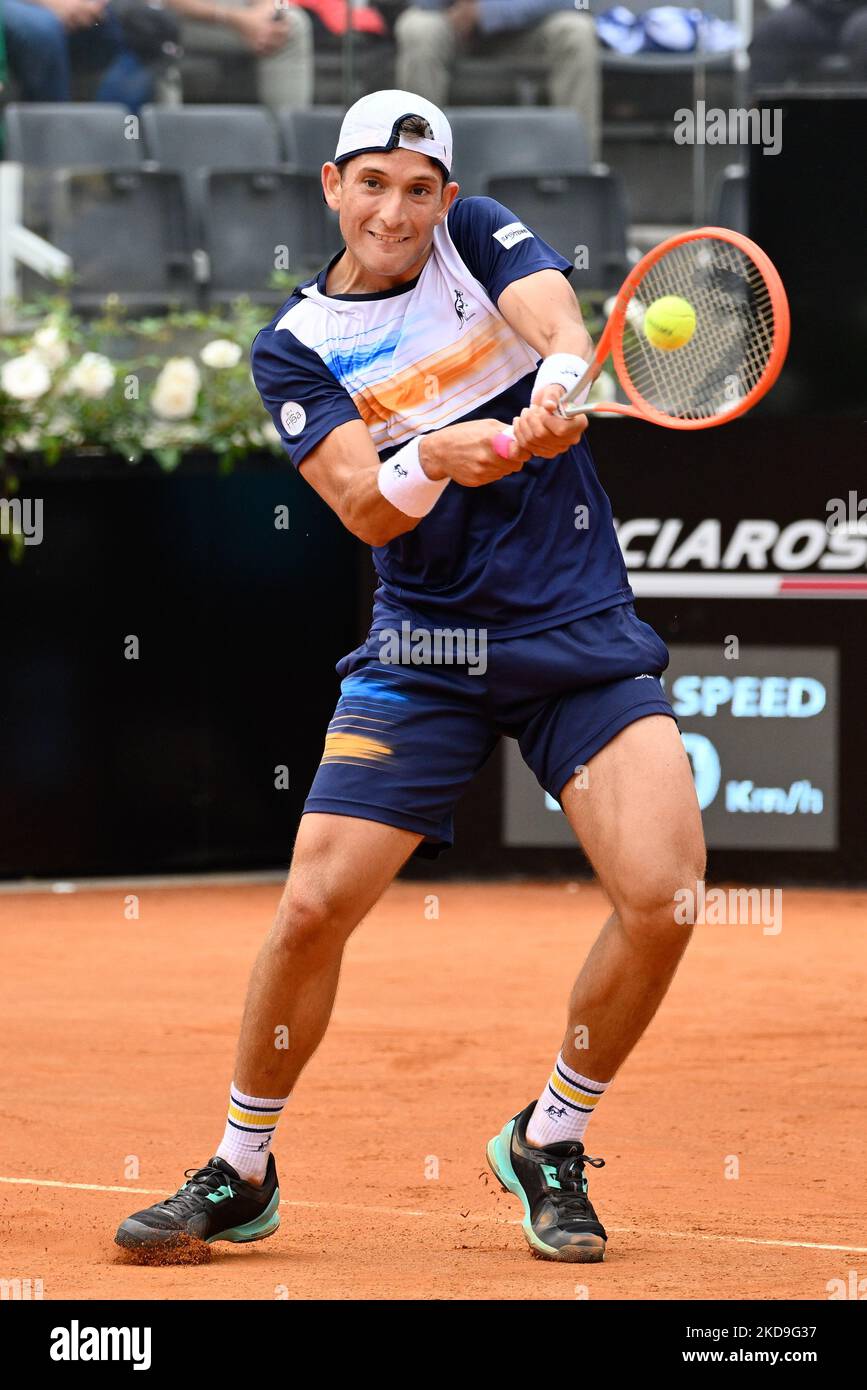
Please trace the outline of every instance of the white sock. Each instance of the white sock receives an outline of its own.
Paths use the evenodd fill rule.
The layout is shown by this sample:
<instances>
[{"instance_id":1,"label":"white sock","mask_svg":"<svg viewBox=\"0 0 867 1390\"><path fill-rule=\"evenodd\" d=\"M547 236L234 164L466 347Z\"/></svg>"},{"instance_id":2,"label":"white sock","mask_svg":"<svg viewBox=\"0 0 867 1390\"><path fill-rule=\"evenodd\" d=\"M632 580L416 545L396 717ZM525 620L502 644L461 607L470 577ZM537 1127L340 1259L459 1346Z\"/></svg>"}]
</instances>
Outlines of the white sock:
<instances>
[{"instance_id":1,"label":"white sock","mask_svg":"<svg viewBox=\"0 0 867 1390\"><path fill-rule=\"evenodd\" d=\"M592 1080L577 1073L568 1067L561 1052L549 1079L527 1125L526 1137L528 1142L538 1147L546 1147L549 1143L567 1140L582 1140L587 1126L597 1104L611 1083Z\"/></svg>"},{"instance_id":2,"label":"white sock","mask_svg":"<svg viewBox=\"0 0 867 1390\"><path fill-rule=\"evenodd\" d=\"M225 1132L216 1154L234 1167L242 1179L259 1184L264 1180L272 1138L284 1106L289 1097L275 1099L250 1096L240 1091L232 1084Z\"/></svg>"}]
</instances>

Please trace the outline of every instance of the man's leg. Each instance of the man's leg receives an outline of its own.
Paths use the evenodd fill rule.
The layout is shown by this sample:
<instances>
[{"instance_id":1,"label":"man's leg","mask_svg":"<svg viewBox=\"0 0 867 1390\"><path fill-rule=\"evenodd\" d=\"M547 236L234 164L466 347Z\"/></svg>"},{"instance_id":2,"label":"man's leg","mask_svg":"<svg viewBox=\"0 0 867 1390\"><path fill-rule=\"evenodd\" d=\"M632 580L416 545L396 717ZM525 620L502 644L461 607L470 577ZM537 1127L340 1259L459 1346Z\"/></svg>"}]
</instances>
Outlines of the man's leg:
<instances>
[{"instance_id":1,"label":"man's leg","mask_svg":"<svg viewBox=\"0 0 867 1390\"><path fill-rule=\"evenodd\" d=\"M549 15L537 23L519 30L496 34L484 43L493 61L503 58L519 63L528 56L542 56L548 64L548 99L553 107L573 107L584 125L591 159L599 160L601 147L601 85L599 50L593 18L586 12L561 11Z\"/></svg>"},{"instance_id":2,"label":"man's leg","mask_svg":"<svg viewBox=\"0 0 867 1390\"><path fill-rule=\"evenodd\" d=\"M396 22L394 31L397 46L396 65L396 84L399 89L417 93L441 107L447 104L451 70L457 47L455 31L447 17L441 12L410 8L401 13Z\"/></svg>"},{"instance_id":3,"label":"man's leg","mask_svg":"<svg viewBox=\"0 0 867 1390\"><path fill-rule=\"evenodd\" d=\"M287 18L289 33L286 43L277 53L257 59L257 85L260 102L276 114L282 107L306 108L312 105L314 86L314 49L312 20L303 8L297 5L288 10Z\"/></svg>"},{"instance_id":4,"label":"man's leg","mask_svg":"<svg viewBox=\"0 0 867 1390\"><path fill-rule=\"evenodd\" d=\"M693 927L676 923L675 891L694 887L704 877L705 853L701 819L689 762L674 719L656 714L630 724L589 761L586 788L573 779L562 792L562 806L614 908L576 979L570 999L563 1051L587 1075L608 1082L632 1050L660 1006L690 938ZM580 1040L586 1027L587 1046L576 1050L576 1037Z\"/></svg>"},{"instance_id":5,"label":"man's leg","mask_svg":"<svg viewBox=\"0 0 867 1390\"><path fill-rule=\"evenodd\" d=\"M630 723L586 763L587 776L572 780L561 792L562 806L615 908L590 952L572 990L562 1048L541 1097L512 1120L488 1145L488 1161L504 1187L521 1197L525 1210L523 1229L532 1250L545 1259L595 1263L604 1257L606 1233L588 1199L585 1166L603 1162L586 1156L581 1138L595 1106L659 1007L693 930L676 922L674 894L679 888L694 887L704 872L703 834L689 763L672 717L653 713Z\"/></svg>"},{"instance_id":6,"label":"man's leg","mask_svg":"<svg viewBox=\"0 0 867 1390\"><path fill-rule=\"evenodd\" d=\"M325 1033L334 1002L344 945L353 929L369 911L422 838L420 834L358 818L310 812L302 816L290 871L273 926L259 953L249 982L225 1135L211 1162L196 1172L172 1198L131 1214L119 1227L114 1241L126 1248L169 1247L189 1239L247 1242L270 1236L279 1225L279 1186L270 1147L274 1129L293 1084Z\"/></svg>"},{"instance_id":7,"label":"man's leg","mask_svg":"<svg viewBox=\"0 0 867 1390\"><path fill-rule=\"evenodd\" d=\"M5 0L2 10L2 20L11 71L21 85L23 98L28 101L60 102L69 100L69 66L66 30L60 20L51 12L23 0Z\"/></svg>"},{"instance_id":8,"label":"man's leg","mask_svg":"<svg viewBox=\"0 0 867 1390\"><path fill-rule=\"evenodd\" d=\"M301 6L291 6L282 22L286 35L286 42L277 52L263 57L257 57L234 30L225 25L186 20L182 26L182 48L190 56L211 56L224 60L240 57L256 63L257 87L260 101L275 112L284 106L305 107L312 103L314 74L313 27L310 17ZM226 6L243 7L245 0L225 0Z\"/></svg>"},{"instance_id":9,"label":"man's leg","mask_svg":"<svg viewBox=\"0 0 867 1390\"><path fill-rule=\"evenodd\" d=\"M673 718L657 714L632 722L588 762L586 780L573 778L561 792L562 807L614 908L590 952L572 990L561 1051L527 1128L527 1142L543 1147L562 1140L581 1140L599 1099L657 1011L690 938L692 927L675 921L675 891L694 887L704 874L705 856L702 825L689 762Z\"/></svg>"},{"instance_id":10,"label":"man's leg","mask_svg":"<svg viewBox=\"0 0 867 1390\"><path fill-rule=\"evenodd\" d=\"M280 1096L288 1094L325 1033L333 1005L344 947L350 934L383 893L423 837L413 832L369 820L310 812L301 819L290 871L272 927L261 948L250 978L237 1053L235 1080L242 1090L255 1095ZM286 1028L288 1047L276 1046L277 1032Z\"/></svg>"}]
</instances>

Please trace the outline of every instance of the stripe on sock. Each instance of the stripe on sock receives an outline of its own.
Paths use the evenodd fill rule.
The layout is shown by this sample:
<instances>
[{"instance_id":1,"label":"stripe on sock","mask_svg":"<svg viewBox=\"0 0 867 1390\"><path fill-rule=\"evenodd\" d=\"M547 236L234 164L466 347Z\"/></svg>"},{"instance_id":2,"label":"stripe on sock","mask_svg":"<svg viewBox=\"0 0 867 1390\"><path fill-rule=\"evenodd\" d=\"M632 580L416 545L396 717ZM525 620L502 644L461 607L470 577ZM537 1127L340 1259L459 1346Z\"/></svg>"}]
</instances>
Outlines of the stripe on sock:
<instances>
[{"instance_id":1,"label":"stripe on sock","mask_svg":"<svg viewBox=\"0 0 867 1390\"><path fill-rule=\"evenodd\" d=\"M610 1084L585 1077L568 1067L561 1052L527 1125L527 1138L530 1143L543 1148L549 1143L567 1140L581 1140L594 1110Z\"/></svg>"},{"instance_id":2,"label":"stripe on sock","mask_svg":"<svg viewBox=\"0 0 867 1390\"><path fill-rule=\"evenodd\" d=\"M216 1154L234 1167L244 1180L261 1182L265 1176L272 1137L289 1096L277 1099L247 1095L232 1084L224 1135Z\"/></svg>"}]
</instances>

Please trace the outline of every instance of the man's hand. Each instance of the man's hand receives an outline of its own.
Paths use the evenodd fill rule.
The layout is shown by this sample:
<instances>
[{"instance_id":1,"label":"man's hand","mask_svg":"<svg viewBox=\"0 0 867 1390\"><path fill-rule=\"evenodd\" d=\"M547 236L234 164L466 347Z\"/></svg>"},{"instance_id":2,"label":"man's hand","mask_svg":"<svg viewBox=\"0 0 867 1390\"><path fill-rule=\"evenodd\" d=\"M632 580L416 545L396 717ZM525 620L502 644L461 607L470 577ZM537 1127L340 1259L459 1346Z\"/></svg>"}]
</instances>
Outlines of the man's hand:
<instances>
[{"instance_id":1,"label":"man's hand","mask_svg":"<svg viewBox=\"0 0 867 1390\"><path fill-rule=\"evenodd\" d=\"M90 28L101 19L107 0L42 0L43 7L51 11L63 24L66 29L71 30Z\"/></svg>"},{"instance_id":2,"label":"man's hand","mask_svg":"<svg viewBox=\"0 0 867 1390\"><path fill-rule=\"evenodd\" d=\"M566 392L566 387L552 384L537 389L533 394L530 406L525 408L513 423L515 442L511 447L510 454L519 449L529 456L549 458L557 456L579 441L588 424L587 415L578 415L571 418L565 418L556 413L557 402Z\"/></svg>"},{"instance_id":3,"label":"man's hand","mask_svg":"<svg viewBox=\"0 0 867 1390\"><path fill-rule=\"evenodd\" d=\"M222 19L236 31L249 49L259 56L267 56L281 50L288 43L294 16L286 9L275 11L274 0L257 0L254 4L245 8L226 8L220 12Z\"/></svg>"},{"instance_id":4,"label":"man's hand","mask_svg":"<svg viewBox=\"0 0 867 1390\"><path fill-rule=\"evenodd\" d=\"M422 469L431 480L440 480L447 477L465 487L479 487L519 470L533 452L518 445L512 445L510 459L502 459L495 451L492 444L493 437L504 428L502 422L492 419L481 419L454 425L421 437L419 459Z\"/></svg>"},{"instance_id":5,"label":"man's hand","mask_svg":"<svg viewBox=\"0 0 867 1390\"><path fill-rule=\"evenodd\" d=\"M478 26L478 7L477 0L456 0L445 12L458 38L464 41L470 37Z\"/></svg>"}]
</instances>

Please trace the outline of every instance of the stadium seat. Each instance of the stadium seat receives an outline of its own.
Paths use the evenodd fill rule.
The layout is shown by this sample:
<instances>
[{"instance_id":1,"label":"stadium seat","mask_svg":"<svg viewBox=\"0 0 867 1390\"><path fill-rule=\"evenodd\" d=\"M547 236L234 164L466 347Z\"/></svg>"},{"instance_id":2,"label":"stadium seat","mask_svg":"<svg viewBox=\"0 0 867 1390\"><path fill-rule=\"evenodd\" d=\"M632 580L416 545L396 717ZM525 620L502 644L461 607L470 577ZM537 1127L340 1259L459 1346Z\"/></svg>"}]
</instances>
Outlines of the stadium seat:
<instances>
[{"instance_id":1,"label":"stadium seat","mask_svg":"<svg viewBox=\"0 0 867 1390\"><path fill-rule=\"evenodd\" d=\"M238 171L214 170L200 173L200 203L204 212L204 243L209 262L208 295L212 301L227 302L243 293L258 301L277 302L284 296L269 284L275 268L275 248L286 246L288 253L288 268L296 274L319 269L341 244L335 221L328 217L318 176L281 170Z\"/></svg>"},{"instance_id":2,"label":"stadium seat","mask_svg":"<svg viewBox=\"0 0 867 1390\"><path fill-rule=\"evenodd\" d=\"M710 220L711 225L723 227L746 234L749 230L749 182L746 168L738 165L729 165L717 181L714 190Z\"/></svg>"},{"instance_id":3,"label":"stadium seat","mask_svg":"<svg viewBox=\"0 0 867 1390\"><path fill-rule=\"evenodd\" d=\"M137 132L136 124L130 124L130 113L124 106L105 103L12 103L6 109L6 159L39 169L54 169L68 167L135 167L142 161L142 145L139 139L130 136Z\"/></svg>"},{"instance_id":4,"label":"stadium seat","mask_svg":"<svg viewBox=\"0 0 867 1390\"><path fill-rule=\"evenodd\" d=\"M142 122L147 151L162 169L179 173L182 177L189 217L197 247L204 249L211 237L207 222L211 214L206 205L207 175L219 169L241 177L265 176L278 169L281 163L281 149L276 125L267 111L259 106L227 106L166 107L149 105L142 109ZM273 270L274 254L272 245L268 271Z\"/></svg>"},{"instance_id":5,"label":"stadium seat","mask_svg":"<svg viewBox=\"0 0 867 1390\"><path fill-rule=\"evenodd\" d=\"M518 176L492 179L488 186L488 193L517 214L530 227L571 261L576 261L576 248L586 248L586 255L580 257L569 281L577 293L591 293L617 289L629 268L626 239L628 223L624 188L621 179L615 174L586 173L551 176Z\"/></svg>"},{"instance_id":6,"label":"stadium seat","mask_svg":"<svg viewBox=\"0 0 867 1390\"><path fill-rule=\"evenodd\" d=\"M109 293L117 293L127 308L144 308L193 303L195 296L192 265L192 246L179 178L159 173L143 163L143 146L138 125L124 106L102 103L12 104L7 109L7 158L24 166L24 222L70 256L73 264L72 302L79 311L97 307ZM25 293L44 292L44 283L30 272L24 272Z\"/></svg>"},{"instance_id":7,"label":"stadium seat","mask_svg":"<svg viewBox=\"0 0 867 1390\"><path fill-rule=\"evenodd\" d=\"M124 106L104 103L12 103L5 110L6 134L5 158L24 167L24 221L29 229L42 234L46 232L53 176L58 169L133 169L140 166L143 156L141 139L129 137L138 134L138 126L128 124L130 114Z\"/></svg>"},{"instance_id":8,"label":"stadium seat","mask_svg":"<svg viewBox=\"0 0 867 1390\"><path fill-rule=\"evenodd\" d=\"M285 161L297 171L319 175L323 164L333 159L340 128L345 111L342 106L321 106L310 108L284 108L279 115L279 123L283 144Z\"/></svg>"},{"instance_id":9,"label":"stadium seat","mask_svg":"<svg viewBox=\"0 0 867 1390\"><path fill-rule=\"evenodd\" d=\"M168 107L149 105L142 109L142 123L148 155L164 167L192 173L202 168L232 168L277 166L282 162L277 130L267 111L258 106L213 105Z\"/></svg>"},{"instance_id":10,"label":"stadium seat","mask_svg":"<svg viewBox=\"0 0 867 1390\"><path fill-rule=\"evenodd\" d=\"M197 296L193 273L193 244L179 174L149 170L58 170L53 179L47 231L49 240L72 257L75 277L71 292L72 304L81 311L99 306L108 293L116 293L128 309L149 309L171 305L190 306Z\"/></svg>"},{"instance_id":11,"label":"stadium seat","mask_svg":"<svg viewBox=\"0 0 867 1390\"><path fill-rule=\"evenodd\" d=\"M576 173L587 171L590 163L585 130L579 116L570 108L456 108L447 111L453 133L455 154L454 173L464 196L485 194L490 179L511 174Z\"/></svg>"}]
</instances>

